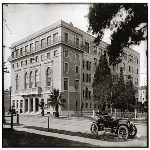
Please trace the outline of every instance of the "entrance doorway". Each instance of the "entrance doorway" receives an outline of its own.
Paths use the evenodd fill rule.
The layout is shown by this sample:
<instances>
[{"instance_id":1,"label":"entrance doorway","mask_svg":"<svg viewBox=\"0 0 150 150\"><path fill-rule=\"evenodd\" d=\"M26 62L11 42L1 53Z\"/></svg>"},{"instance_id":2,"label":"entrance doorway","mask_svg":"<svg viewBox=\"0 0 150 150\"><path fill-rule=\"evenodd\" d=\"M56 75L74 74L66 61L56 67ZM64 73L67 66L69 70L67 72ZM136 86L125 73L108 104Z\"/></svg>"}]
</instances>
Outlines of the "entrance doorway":
<instances>
[{"instance_id":1,"label":"entrance doorway","mask_svg":"<svg viewBox=\"0 0 150 150\"><path fill-rule=\"evenodd\" d=\"M33 99L30 99L30 112L33 112Z\"/></svg>"},{"instance_id":2,"label":"entrance doorway","mask_svg":"<svg viewBox=\"0 0 150 150\"><path fill-rule=\"evenodd\" d=\"M36 110L34 111L38 112L39 110L39 104L38 106L39 102L39 99L37 97L35 100L36 105L35 103L36 107Z\"/></svg>"},{"instance_id":3,"label":"entrance doorway","mask_svg":"<svg viewBox=\"0 0 150 150\"><path fill-rule=\"evenodd\" d=\"M28 112L28 99L25 99L25 112Z\"/></svg>"}]
</instances>

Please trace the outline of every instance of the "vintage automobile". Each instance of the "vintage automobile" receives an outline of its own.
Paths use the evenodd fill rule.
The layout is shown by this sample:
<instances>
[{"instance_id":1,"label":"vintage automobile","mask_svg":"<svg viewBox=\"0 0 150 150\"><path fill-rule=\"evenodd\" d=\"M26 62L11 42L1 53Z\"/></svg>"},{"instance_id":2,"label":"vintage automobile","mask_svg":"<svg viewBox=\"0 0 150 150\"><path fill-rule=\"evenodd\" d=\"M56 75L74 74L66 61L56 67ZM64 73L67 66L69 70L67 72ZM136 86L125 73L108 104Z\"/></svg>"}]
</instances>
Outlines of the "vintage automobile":
<instances>
[{"instance_id":1,"label":"vintage automobile","mask_svg":"<svg viewBox=\"0 0 150 150\"><path fill-rule=\"evenodd\" d=\"M120 119L113 119L110 115L106 114L97 114L96 117L97 115L96 119L97 117L96 121L93 122L90 129L92 134L98 134L98 131L104 131L105 133L109 133L113 134L118 135L119 138L127 139L129 137L134 137L137 133L137 129L135 125L128 120Z\"/></svg>"}]
</instances>

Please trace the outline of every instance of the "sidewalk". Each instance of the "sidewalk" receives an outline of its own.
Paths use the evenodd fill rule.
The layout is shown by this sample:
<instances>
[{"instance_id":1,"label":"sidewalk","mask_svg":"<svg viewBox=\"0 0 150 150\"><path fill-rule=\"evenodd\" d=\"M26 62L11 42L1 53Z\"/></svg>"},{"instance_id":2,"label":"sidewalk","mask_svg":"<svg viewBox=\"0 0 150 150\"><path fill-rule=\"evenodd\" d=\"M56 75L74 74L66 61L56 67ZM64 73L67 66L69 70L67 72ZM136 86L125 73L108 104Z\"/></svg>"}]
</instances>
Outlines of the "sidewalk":
<instances>
[{"instance_id":1,"label":"sidewalk","mask_svg":"<svg viewBox=\"0 0 150 150\"><path fill-rule=\"evenodd\" d=\"M118 141L119 142L111 142L99 140L86 138L82 137L66 135L62 134L49 132L36 130L32 129L24 128L25 126L21 125L23 126L14 126L14 129L18 131L23 131L31 133L39 134L42 135L55 137L59 138L66 139L79 142L86 143L97 146L102 147L145 147L147 146L147 142L142 140L136 140L138 139L132 140L130 140L122 142ZM6 125L5 124L4 128L10 128L10 126Z\"/></svg>"}]
</instances>

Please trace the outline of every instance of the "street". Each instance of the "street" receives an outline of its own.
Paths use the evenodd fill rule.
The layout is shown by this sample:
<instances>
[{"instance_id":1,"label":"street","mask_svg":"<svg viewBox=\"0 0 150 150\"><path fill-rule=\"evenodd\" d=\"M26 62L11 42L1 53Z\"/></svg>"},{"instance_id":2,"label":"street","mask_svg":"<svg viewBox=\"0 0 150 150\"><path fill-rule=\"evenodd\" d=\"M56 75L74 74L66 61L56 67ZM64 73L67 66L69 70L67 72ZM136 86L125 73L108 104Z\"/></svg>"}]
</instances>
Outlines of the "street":
<instances>
[{"instance_id":1,"label":"street","mask_svg":"<svg viewBox=\"0 0 150 150\"><path fill-rule=\"evenodd\" d=\"M49 117L49 128L57 129L61 130L65 130L75 132L90 133L90 125L92 124L92 120L83 117L79 118L75 117L69 118L62 118L64 117L59 118ZM142 147L140 146L146 147L147 145L147 124L139 121L136 121L134 122L137 128L137 135L136 139L128 140L125 142L111 142L105 141L107 144L107 146L113 146L117 144L118 146L122 147L123 145L126 146L126 144L129 148L131 146L138 147ZM42 117L41 115L21 115L23 114L19 115L19 124L22 124L28 126L34 126L39 127L48 128L48 117L46 116ZM10 118L6 118L6 122L10 122ZM14 120L13 118L14 123L16 123L16 116L14 116ZM105 142L103 140L101 144ZM101 133L102 132L99 132L99 136ZM24 131L26 130L25 128ZM36 132L35 130L34 132ZM92 138L91 140L93 140Z\"/></svg>"}]
</instances>

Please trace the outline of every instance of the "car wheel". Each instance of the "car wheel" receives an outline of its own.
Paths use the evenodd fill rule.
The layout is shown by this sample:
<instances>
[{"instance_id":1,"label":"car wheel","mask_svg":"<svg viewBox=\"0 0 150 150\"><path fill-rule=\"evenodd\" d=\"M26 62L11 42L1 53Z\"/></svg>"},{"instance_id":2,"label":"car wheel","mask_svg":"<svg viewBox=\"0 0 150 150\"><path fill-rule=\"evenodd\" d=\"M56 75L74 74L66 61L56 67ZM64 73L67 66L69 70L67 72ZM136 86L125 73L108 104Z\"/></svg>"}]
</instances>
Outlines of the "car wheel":
<instances>
[{"instance_id":1,"label":"car wheel","mask_svg":"<svg viewBox=\"0 0 150 150\"><path fill-rule=\"evenodd\" d=\"M137 129L135 125L133 125L130 127L131 129L130 128L131 132L129 132L129 136L132 137L134 137L137 133Z\"/></svg>"},{"instance_id":2,"label":"car wheel","mask_svg":"<svg viewBox=\"0 0 150 150\"><path fill-rule=\"evenodd\" d=\"M128 128L125 126L123 125L119 127L118 132L118 137L120 138L127 139L128 137Z\"/></svg>"},{"instance_id":3,"label":"car wheel","mask_svg":"<svg viewBox=\"0 0 150 150\"><path fill-rule=\"evenodd\" d=\"M92 134L98 134L98 126L94 123L92 124L90 129Z\"/></svg>"}]
</instances>

